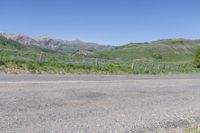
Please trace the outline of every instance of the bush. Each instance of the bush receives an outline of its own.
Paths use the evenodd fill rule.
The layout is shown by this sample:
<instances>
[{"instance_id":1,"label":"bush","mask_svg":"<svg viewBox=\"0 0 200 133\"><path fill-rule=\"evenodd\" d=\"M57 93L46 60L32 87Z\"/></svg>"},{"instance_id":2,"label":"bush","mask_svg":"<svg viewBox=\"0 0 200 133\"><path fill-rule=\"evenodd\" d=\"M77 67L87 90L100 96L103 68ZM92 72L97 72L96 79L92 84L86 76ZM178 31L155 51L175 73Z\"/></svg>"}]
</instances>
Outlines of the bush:
<instances>
[{"instance_id":1,"label":"bush","mask_svg":"<svg viewBox=\"0 0 200 133\"><path fill-rule=\"evenodd\" d=\"M200 47L198 47L195 54L195 58L194 62L197 68L200 68Z\"/></svg>"},{"instance_id":2,"label":"bush","mask_svg":"<svg viewBox=\"0 0 200 133\"><path fill-rule=\"evenodd\" d=\"M162 55L158 54L153 54L152 57L158 60L163 58Z\"/></svg>"},{"instance_id":3,"label":"bush","mask_svg":"<svg viewBox=\"0 0 200 133\"><path fill-rule=\"evenodd\" d=\"M0 61L0 66L3 65L5 65L5 62L4 61Z\"/></svg>"},{"instance_id":4,"label":"bush","mask_svg":"<svg viewBox=\"0 0 200 133\"><path fill-rule=\"evenodd\" d=\"M36 70L36 68L34 64L32 63L28 63L27 68L28 66L28 70Z\"/></svg>"}]
</instances>

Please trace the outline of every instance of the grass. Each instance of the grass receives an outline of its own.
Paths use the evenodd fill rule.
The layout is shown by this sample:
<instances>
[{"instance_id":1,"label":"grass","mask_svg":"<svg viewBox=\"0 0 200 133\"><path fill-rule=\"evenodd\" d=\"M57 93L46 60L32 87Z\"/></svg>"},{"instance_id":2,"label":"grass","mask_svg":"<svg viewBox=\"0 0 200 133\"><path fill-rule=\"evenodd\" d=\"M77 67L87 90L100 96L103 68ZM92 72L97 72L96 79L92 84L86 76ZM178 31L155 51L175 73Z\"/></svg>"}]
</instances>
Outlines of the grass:
<instances>
[{"instance_id":1,"label":"grass","mask_svg":"<svg viewBox=\"0 0 200 133\"><path fill-rule=\"evenodd\" d=\"M145 43L143 44L132 44L126 45L119 47L114 50L97 53L97 56L93 57L87 57L75 56L72 58L65 54L46 49L42 49L37 47L27 46L5 38L0 36L0 71L5 72L9 72L18 73L22 72L31 73L56 73L60 74L71 73L82 73L105 74L157 74L180 73L195 73L200 72L200 69L196 68L193 64L193 60L196 47L184 44L184 46L178 46L181 44L172 43L174 44L161 44L157 42L154 44ZM73 64L68 64L66 63L72 59ZM41 52L43 55L44 61L41 61Z\"/></svg>"},{"instance_id":2,"label":"grass","mask_svg":"<svg viewBox=\"0 0 200 133\"><path fill-rule=\"evenodd\" d=\"M60 74L73 73L83 73L104 74L149 74L154 75L159 74L180 73L195 73L200 72L200 69L194 67L193 65L189 64L167 64L163 63L147 62L135 62L132 64L125 64L114 62L112 62L108 64L101 64L99 61L98 64L93 65L78 63L76 63L69 65L60 61L61 60L54 60L42 63L38 61L24 60L16 60L5 58L1 58L0 61L0 65L3 69L7 67L11 68L17 72L19 70L26 70L27 72L34 73L56 73Z\"/></svg>"},{"instance_id":3,"label":"grass","mask_svg":"<svg viewBox=\"0 0 200 133\"><path fill-rule=\"evenodd\" d=\"M196 50L196 46L200 46L200 43L193 42L188 40L189 41L160 41L148 43L136 44L129 44L121 46L111 51L100 52L103 54L107 56L111 59L120 59L124 61L131 61L136 59L151 60L153 56L158 55L162 56L162 60L161 58L160 62L167 62L169 63L178 61L180 62L185 61L189 61L193 60L195 51ZM154 58L153 58L154 60L156 59Z\"/></svg>"},{"instance_id":4,"label":"grass","mask_svg":"<svg viewBox=\"0 0 200 133\"><path fill-rule=\"evenodd\" d=\"M198 47L196 51L194 62L194 63L196 66L196 67L200 68L200 47Z\"/></svg>"}]
</instances>

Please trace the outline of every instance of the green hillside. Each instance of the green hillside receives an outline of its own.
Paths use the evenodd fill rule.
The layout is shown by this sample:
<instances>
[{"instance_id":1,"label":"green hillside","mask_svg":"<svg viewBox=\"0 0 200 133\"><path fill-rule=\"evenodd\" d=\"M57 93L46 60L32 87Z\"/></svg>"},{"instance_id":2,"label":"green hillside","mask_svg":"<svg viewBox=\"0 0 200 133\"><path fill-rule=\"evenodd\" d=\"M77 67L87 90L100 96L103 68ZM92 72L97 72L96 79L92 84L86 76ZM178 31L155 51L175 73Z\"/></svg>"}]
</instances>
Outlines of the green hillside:
<instances>
[{"instance_id":1,"label":"green hillside","mask_svg":"<svg viewBox=\"0 0 200 133\"><path fill-rule=\"evenodd\" d=\"M65 54L50 50L34 46L24 45L12 40L10 40L0 36L0 73L48 73L57 74L76 73L111 74L156 74L179 73L193 73L200 72L200 69L195 67L193 62L196 48L200 45L200 40L187 40L183 39L169 40L161 40L148 43L132 43L125 45L117 47L112 50L108 50L101 52L88 51L84 50L79 50L71 56Z\"/></svg>"},{"instance_id":2,"label":"green hillside","mask_svg":"<svg viewBox=\"0 0 200 133\"><path fill-rule=\"evenodd\" d=\"M47 49L39 48L21 44L15 41L11 40L5 38L0 36L0 73L36 73L40 74L41 73L56 74L77 73L75 74L82 73L92 73L94 74L99 73L103 74L120 73L127 73L126 69L121 71L122 67L117 67L110 65L109 61L106 61L109 63L103 64L103 66L96 63L96 58L91 57L87 57L75 56L71 57L66 54L61 53L53 51Z\"/></svg>"},{"instance_id":3,"label":"green hillside","mask_svg":"<svg viewBox=\"0 0 200 133\"><path fill-rule=\"evenodd\" d=\"M6 72L16 73L21 71L25 73L36 71L40 69L44 70L51 67L52 66L56 63L62 63L66 62L67 56L60 53L57 53L53 51L45 49L35 47L24 45L12 40L10 40L0 36L0 72ZM41 54L43 54L45 59L46 60L41 60L41 55ZM45 65L40 65L41 63L41 61Z\"/></svg>"},{"instance_id":4,"label":"green hillside","mask_svg":"<svg viewBox=\"0 0 200 133\"><path fill-rule=\"evenodd\" d=\"M64 55L60 53L57 53L54 51L49 50L30 46L21 44L15 41L4 38L6 37L1 37L0 35L0 55L1 59L5 59L21 61L31 61L35 62L40 60L39 59L41 52L44 52L46 56L46 61L54 60L54 61L62 59Z\"/></svg>"},{"instance_id":5,"label":"green hillside","mask_svg":"<svg viewBox=\"0 0 200 133\"><path fill-rule=\"evenodd\" d=\"M107 52L103 52L100 54L103 54L107 56L112 59L115 59L127 61L137 60L148 61L155 61L171 63L178 62L189 62L193 60L196 47L199 46L200 46L200 41L198 40L194 40L176 39L167 40L161 40L148 43L139 43L141 44L136 43L132 43L125 45L119 47L111 51ZM161 58L156 58L159 57Z\"/></svg>"}]
</instances>

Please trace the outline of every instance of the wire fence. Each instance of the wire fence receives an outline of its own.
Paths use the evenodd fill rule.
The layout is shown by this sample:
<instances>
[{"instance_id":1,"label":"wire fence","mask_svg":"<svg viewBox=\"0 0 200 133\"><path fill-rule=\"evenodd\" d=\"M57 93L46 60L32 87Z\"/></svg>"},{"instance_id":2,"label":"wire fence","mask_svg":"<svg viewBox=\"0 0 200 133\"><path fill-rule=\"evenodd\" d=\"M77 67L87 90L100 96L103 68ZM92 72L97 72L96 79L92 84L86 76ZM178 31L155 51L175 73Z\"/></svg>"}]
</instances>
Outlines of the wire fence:
<instances>
[{"instance_id":1,"label":"wire fence","mask_svg":"<svg viewBox=\"0 0 200 133\"><path fill-rule=\"evenodd\" d=\"M12 54L9 58L13 60L30 61L37 61L43 63L51 63L67 65L80 65L94 67L109 67L109 69L113 69L117 68L123 71L128 71L129 73L144 74L142 73L146 74L150 73L152 74L163 73L169 73L169 72L173 73L180 72L180 73L187 72L199 72L200 70L200 69L199 69L192 65L192 63L165 63L157 61L134 61L114 60L98 58L81 57L71 58L65 58L66 56L60 57L62 56L56 57L49 57L49 56L38 53L38 55L31 58L29 54L29 58L25 55L21 55L15 54L17 55Z\"/></svg>"},{"instance_id":2,"label":"wire fence","mask_svg":"<svg viewBox=\"0 0 200 133\"><path fill-rule=\"evenodd\" d=\"M200 70L200 69L195 67L192 63L169 63L146 61L131 61L113 60L104 59L92 58L78 58L73 60L73 64L82 65L93 66L97 66L102 67L111 65L117 67L121 67L127 70L131 73L150 73L154 74L161 73L166 73L170 72L172 73L181 72L179 73L186 72L199 72Z\"/></svg>"}]
</instances>

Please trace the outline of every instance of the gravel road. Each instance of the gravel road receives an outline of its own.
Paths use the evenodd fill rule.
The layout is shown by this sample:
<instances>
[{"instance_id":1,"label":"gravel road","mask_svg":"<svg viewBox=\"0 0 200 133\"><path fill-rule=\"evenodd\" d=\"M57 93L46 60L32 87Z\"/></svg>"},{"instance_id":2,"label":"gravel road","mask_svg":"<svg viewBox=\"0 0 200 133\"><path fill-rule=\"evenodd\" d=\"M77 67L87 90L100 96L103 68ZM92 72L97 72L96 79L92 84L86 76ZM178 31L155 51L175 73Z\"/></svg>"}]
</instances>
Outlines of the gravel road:
<instances>
[{"instance_id":1,"label":"gravel road","mask_svg":"<svg viewBox=\"0 0 200 133\"><path fill-rule=\"evenodd\" d=\"M0 132L3 133L99 133L123 133L134 132L132 133L149 132L155 132L158 130L179 128L188 127L192 125L200 124L200 75L185 75L153 76L105 76L83 75L70 75L66 76L54 75L4 75L0 74Z\"/></svg>"}]
</instances>

